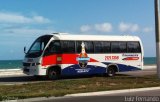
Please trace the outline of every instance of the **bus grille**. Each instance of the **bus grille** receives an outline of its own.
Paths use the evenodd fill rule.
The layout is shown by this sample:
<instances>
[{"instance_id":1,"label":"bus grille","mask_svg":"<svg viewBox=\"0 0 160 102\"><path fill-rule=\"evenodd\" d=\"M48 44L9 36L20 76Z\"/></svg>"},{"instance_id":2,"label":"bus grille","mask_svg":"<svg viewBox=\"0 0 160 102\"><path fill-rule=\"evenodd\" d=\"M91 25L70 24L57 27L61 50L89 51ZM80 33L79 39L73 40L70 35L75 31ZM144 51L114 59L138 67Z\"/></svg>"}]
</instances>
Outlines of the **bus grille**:
<instances>
[{"instance_id":1,"label":"bus grille","mask_svg":"<svg viewBox=\"0 0 160 102\"><path fill-rule=\"evenodd\" d=\"M31 63L22 63L24 64L22 65L27 67L31 65Z\"/></svg>"}]
</instances>

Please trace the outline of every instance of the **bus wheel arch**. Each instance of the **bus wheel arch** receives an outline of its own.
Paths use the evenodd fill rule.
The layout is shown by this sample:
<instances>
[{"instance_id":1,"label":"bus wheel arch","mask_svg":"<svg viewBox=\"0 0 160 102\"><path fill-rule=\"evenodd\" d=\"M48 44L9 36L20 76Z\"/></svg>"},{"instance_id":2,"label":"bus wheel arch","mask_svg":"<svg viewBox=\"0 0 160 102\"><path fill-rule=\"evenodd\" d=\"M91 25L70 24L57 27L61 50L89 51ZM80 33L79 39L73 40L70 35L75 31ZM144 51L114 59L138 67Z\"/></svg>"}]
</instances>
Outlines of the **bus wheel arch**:
<instances>
[{"instance_id":1,"label":"bus wheel arch","mask_svg":"<svg viewBox=\"0 0 160 102\"><path fill-rule=\"evenodd\" d=\"M106 75L110 77L116 76L115 75L117 71L118 73L118 69L119 69L117 64L111 64L107 66L106 71Z\"/></svg>"},{"instance_id":2,"label":"bus wheel arch","mask_svg":"<svg viewBox=\"0 0 160 102\"><path fill-rule=\"evenodd\" d=\"M46 74L49 79L53 80L58 79L61 74L61 67L59 66L51 66L53 67L49 67L47 70Z\"/></svg>"}]
</instances>

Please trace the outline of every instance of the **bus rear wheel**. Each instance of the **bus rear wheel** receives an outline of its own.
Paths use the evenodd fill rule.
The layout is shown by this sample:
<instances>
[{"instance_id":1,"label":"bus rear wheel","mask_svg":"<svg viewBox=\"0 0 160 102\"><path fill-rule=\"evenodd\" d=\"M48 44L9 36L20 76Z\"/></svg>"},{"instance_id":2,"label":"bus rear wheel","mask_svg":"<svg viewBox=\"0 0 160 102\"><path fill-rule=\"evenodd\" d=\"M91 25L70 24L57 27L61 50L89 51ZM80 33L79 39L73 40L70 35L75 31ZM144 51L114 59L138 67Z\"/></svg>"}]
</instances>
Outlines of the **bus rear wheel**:
<instances>
[{"instance_id":1,"label":"bus rear wheel","mask_svg":"<svg viewBox=\"0 0 160 102\"><path fill-rule=\"evenodd\" d=\"M50 80L54 80L58 79L58 75L57 71L53 70L55 69L50 69L48 72L48 77Z\"/></svg>"},{"instance_id":2,"label":"bus rear wheel","mask_svg":"<svg viewBox=\"0 0 160 102\"><path fill-rule=\"evenodd\" d=\"M114 69L115 68L108 68L107 71L107 76L110 77L114 77L116 72Z\"/></svg>"}]
</instances>

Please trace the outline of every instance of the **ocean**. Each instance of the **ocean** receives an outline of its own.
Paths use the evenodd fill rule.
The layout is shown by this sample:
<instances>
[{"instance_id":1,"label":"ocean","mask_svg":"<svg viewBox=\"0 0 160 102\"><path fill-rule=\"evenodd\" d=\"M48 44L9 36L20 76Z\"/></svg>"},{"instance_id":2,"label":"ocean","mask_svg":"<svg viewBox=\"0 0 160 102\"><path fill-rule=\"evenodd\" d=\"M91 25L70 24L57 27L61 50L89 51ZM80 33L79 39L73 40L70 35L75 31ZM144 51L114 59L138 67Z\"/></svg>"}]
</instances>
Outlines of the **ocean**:
<instances>
[{"instance_id":1,"label":"ocean","mask_svg":"<svg viewBox=\"0 0 160 102\"><path fill-rule=\"evenodd\" d=\"M22 60L0 60L0 69L18 69L22 68Z\"/></svg>"},{"instance_id":2,"label":"ocean","mask_svg":"<svg viewBox=\"0 0 160 102\"><path fill-rule=\"evenodd\" d=\"M156 57L144 57L144 65L151 65L156 64Z\"/></svg>"},{"instance_id":3,"label":"ocean","mask_svg":"<svg viewBox=\"0 0 160 102\"><path fill-rule=\"evenodd\" d=\"M18 69L22 68L22 60L0 60L0 69ZM156 57L145 57L144 60L144 65L151 65L156 64Z\"/></svg>"}]
</instances>

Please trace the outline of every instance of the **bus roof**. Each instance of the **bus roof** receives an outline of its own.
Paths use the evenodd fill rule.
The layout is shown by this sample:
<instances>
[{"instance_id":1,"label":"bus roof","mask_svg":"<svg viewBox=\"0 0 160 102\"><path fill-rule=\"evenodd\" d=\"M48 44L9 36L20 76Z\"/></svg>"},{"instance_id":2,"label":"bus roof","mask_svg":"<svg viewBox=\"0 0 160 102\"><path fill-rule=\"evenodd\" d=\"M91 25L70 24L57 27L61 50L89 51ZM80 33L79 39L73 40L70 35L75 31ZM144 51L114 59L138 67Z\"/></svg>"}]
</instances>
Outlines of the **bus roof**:
<instances>
[{"instance_id":1,"label":"bus roof","mask_svg":"<svg viewBox=\"0 0 160 102\"><path fill-rule=\"evenodd\" d=\"M82 40L86 41L85 40L89 41L87 40L94 41L140 41L140 38L136 36L122 35L117 36L115 35L98 35L84 34L86 35L82 34L75 34L61 33L54 33L52 34L51 34L55 40L80 40L84 41Z\"/></svg>"}]
</instances>

